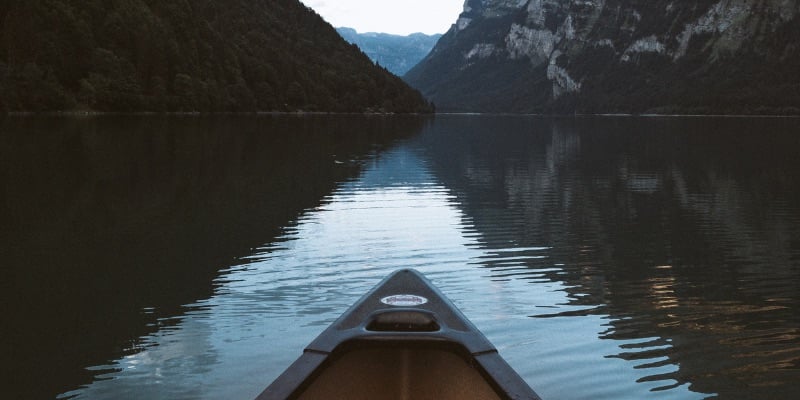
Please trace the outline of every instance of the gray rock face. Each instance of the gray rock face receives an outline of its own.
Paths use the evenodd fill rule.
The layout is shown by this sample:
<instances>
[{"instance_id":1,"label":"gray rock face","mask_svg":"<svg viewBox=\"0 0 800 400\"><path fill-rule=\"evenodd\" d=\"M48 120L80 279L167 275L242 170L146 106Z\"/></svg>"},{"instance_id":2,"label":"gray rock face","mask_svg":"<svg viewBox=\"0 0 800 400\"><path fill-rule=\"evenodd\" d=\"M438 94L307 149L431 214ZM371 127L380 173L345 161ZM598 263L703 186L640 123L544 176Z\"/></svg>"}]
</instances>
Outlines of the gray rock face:
<instances>
[{"instance_id":1,"label":"gray rock face","mask_svg":"<svg viewBox=\"0 0 800 400\"><path fill-rule=\"evenodd\" d=\"M800 39L798 0L654 0L646 2L627 0L466 0L462 14L429 55L405 76L406 80L433 100L441 110L535 112L646 112L785 113L800 108L796 74L791 72L800 64L798 50ZM758 78L763 90L748 89L735 92L734 80Z\"/></svg>"}]
</instances>

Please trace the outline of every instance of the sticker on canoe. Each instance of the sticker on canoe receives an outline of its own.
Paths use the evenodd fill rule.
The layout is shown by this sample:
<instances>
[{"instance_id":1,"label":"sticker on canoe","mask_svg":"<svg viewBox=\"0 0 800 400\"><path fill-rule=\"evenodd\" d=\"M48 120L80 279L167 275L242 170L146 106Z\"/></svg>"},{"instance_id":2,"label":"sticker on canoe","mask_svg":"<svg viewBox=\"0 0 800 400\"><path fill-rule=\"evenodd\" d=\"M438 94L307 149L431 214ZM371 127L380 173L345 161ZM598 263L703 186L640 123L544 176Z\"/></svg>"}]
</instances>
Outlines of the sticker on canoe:
<instances>
[{"instance_id":1,"label":"sticker on canoe","mask_svg":"<svg viewBox=\"0 0 800 400\"><path fill-rule=\"evenodd\" d=\"M427 298L421 296L410 294L399 294L395 295L384 297L380 299L381 302L388 305L395 306L405 307L422 305L428 302Z\"/></svg>"}]
</instances>

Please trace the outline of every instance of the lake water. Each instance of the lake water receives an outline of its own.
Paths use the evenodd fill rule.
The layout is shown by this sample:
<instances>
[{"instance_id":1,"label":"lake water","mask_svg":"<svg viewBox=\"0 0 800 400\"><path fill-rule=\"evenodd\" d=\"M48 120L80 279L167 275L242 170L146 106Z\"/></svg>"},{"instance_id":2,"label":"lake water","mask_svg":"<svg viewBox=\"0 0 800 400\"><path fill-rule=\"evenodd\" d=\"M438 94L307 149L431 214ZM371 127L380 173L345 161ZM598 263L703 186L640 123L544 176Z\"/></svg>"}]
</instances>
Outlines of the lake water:
<instances>
[{"instance_id":1,"label":"lake water","mask_svg":"<svg viewBox=\"0 0 800 400\"><path fill-rule=\"evenodd\" d=\"M793 399L800 390L800 119L743 118L565 118L441 115L432 117L293 116L26 118L0 118L0 260L3 266L3 372L6 392L15 398L158 399L253 398L299 356L305 346L354 301L390 272L408 266L423 272L487 335L503 356L544 399Z\"/></svg>"}]
</instances>

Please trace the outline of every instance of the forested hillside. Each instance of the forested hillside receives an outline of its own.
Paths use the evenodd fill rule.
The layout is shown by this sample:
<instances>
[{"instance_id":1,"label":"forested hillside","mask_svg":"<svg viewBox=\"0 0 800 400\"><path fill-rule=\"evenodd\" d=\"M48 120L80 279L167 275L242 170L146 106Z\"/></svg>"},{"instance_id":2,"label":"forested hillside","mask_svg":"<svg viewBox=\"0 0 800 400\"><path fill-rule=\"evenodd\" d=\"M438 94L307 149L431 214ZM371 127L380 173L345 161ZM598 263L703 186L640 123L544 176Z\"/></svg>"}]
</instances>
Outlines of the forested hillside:
<instances>
[{"instance_id":1,"label":"forested hillside","mask_svg":"<svg viewBox=\"0 0 800 400\"><path fill-rule=\"evenodd\" d=\"M384 69L376 66L354 45L347 44L327 22L297 0L2 0L0 4L0 111L51 111L74 110L119 111L315 111L352 112L429 112L430 107L420 94Z\"/></svg>"}]
</instances>

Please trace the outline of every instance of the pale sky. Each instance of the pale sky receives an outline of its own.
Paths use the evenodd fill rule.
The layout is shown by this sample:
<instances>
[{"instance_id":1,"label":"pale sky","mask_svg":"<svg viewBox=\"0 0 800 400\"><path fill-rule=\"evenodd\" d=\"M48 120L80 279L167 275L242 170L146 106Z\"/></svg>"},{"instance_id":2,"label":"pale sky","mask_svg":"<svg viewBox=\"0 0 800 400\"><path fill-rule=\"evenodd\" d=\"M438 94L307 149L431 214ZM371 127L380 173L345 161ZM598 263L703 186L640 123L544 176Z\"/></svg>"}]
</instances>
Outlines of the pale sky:
<instances>
[{"instance_id":1,"label":"pale sky","mask_svg":"<svg viewBox=\"0 0 800 400\"><path fill-rule=\"evenodd\" d=\"M327 21L335 27L350 27L356 29L359 33L372 32L378 32L405 35L417 32L429 34L440 33L445 33L456 21L463 8L464 0L300 0L305 4L313 9Z\"/></svg>"}]
</instances>

